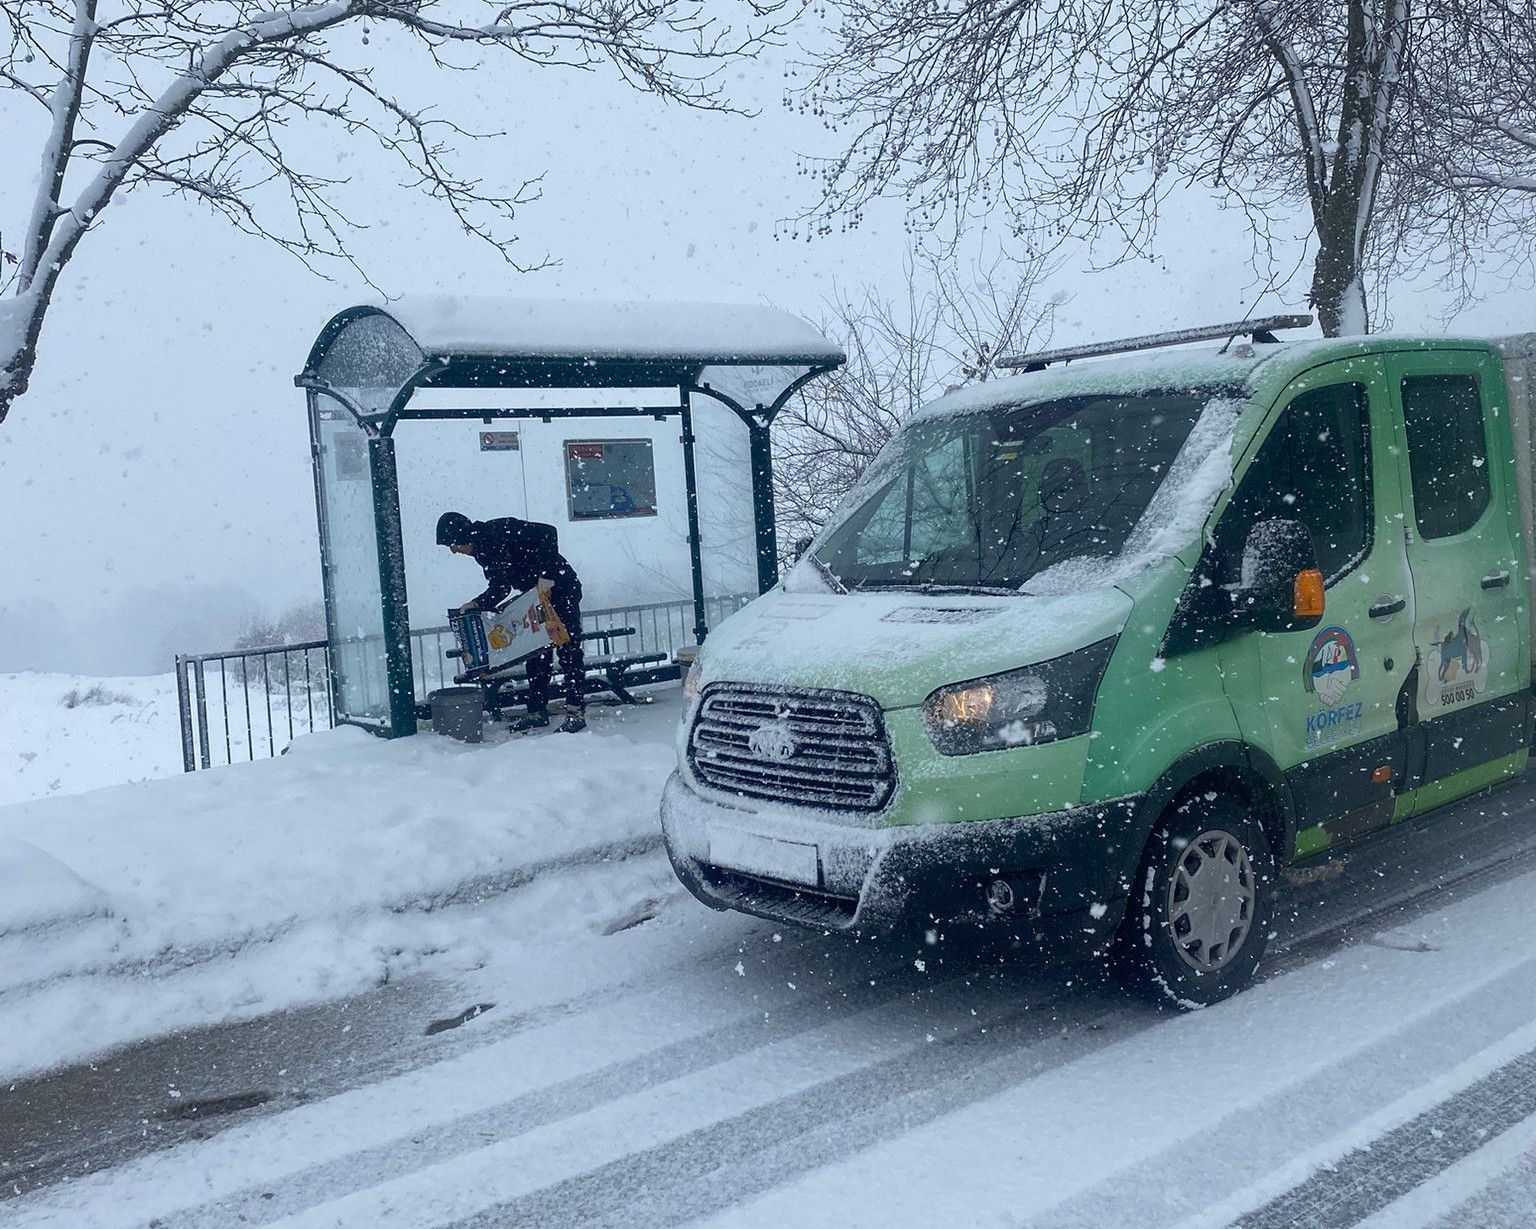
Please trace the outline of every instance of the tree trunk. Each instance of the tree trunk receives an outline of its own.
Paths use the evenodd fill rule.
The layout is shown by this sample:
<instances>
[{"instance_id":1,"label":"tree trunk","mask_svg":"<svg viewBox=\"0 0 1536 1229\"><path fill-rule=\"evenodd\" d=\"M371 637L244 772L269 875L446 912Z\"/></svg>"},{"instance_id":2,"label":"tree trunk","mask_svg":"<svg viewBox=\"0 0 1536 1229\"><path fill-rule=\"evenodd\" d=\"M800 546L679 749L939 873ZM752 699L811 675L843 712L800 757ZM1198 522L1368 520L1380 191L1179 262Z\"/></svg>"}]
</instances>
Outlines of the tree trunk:
<instances>
[{"instance_id":1,"label":"tree trunk","mask_svg":"<svg viewBox=\"0 0 1536 1229\"><path fill-rule=\"evenodd\" d=\"M1369 330L1361 266L1361 253L1357 248L1354 208L1331 210L1330 225L1319 228L1319 249L1315 261L1310 297L1325 338L1364 334Z\"/></svg>"},{"instance_id":2,"label":"tree trunk","mask_svg":"<svg viewBox=\"0 0 1536 1229\"><path fill-rule=\"evenodd\" d=\"M12 404L26 392L36 360L36 348L46 307L46 299L35 292L14 297L0 299L0 423L4 422Z\"/></svg>"},{"instance_id":3,"label":"tree trunk","mask_svg":"<svg viewBox=\"0 0 1536 1229\"><path fill-rule=\"evenodd\" d=\"M1408 17L1407 0L1349 0L1347 45L1343 97L1340 104L1335 149L1326 184L1320 185L1314 176L1308 181L1318 245L1311 296L1325 337L1365 334L1369 326L1363 282L1364 258L1383 168L1383 157L1406 44ZM1303 132L1304 139L1316 134Z\"/></svg>"}]
</instances>

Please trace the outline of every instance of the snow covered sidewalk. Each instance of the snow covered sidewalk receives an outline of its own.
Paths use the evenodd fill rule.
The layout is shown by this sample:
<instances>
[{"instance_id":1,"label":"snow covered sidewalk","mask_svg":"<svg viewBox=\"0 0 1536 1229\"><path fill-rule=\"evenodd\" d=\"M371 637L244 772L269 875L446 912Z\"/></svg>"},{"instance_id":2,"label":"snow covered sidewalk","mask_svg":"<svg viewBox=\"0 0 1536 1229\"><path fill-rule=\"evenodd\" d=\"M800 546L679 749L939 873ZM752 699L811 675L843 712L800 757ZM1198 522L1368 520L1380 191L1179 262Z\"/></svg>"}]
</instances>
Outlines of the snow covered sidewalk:
<instances>
[{"instance_id":1,"label":"snow covered sidewalk","mask_svg":"<svg viewBox=\"0 0 1536 1229\"><path fill-rule=\"evenodd\" d=\"M303 737L280 759L0 807L0 1036L0 1078L46 1067L165 1030L267 1011L353 992L437 961L461 969L482 960L486 931L456 924L457 908L520 886L536 874L653 849L660 843L656 801L670 768L679 697L664 692L651 708L593 710L591 732L576 738L550 734L467 746L430 734L388 743L349 728Z\"/></svg>"}]
</instances>

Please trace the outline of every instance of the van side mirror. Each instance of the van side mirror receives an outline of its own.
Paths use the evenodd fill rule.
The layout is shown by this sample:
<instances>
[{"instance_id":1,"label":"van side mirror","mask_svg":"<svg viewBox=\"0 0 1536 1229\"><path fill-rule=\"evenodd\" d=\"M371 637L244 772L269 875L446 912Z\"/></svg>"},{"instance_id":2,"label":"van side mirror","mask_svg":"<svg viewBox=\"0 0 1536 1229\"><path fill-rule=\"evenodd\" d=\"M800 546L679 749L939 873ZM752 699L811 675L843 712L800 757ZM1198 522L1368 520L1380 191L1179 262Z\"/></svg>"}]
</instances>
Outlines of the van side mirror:
<instances>
[{"instance_id":1,"label":"van side mirror","mask_svg":"<svg viewBox=\"0 0 1536 1229\"><path fill-rule=\"evenodd\" d=\"M1325 607L1324 587L1310 531L1298 521L1276 517L1253 525L1242 552L1240 581L1231 591L1234 619L1238 625L1271 632L1309 629L1320 623Z\"/></svg>"}]
</instances>

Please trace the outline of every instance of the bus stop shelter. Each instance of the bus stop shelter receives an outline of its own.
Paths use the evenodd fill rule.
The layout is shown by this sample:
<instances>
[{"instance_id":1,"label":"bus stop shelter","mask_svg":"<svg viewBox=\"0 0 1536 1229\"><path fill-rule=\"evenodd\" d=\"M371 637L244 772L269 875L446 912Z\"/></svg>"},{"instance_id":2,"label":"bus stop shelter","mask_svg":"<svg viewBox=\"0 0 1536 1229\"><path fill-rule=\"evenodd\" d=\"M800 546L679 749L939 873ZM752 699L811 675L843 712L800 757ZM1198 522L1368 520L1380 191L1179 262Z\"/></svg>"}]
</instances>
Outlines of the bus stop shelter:
<instances>
[{"instance_id":1,"label":"bus stop shelter","mask_svg":"<svg viewBox=\"0 0 1536 1229\"><path fill-rule=\"evenodd\" d=\"M810 324L784 311L759 305L571 301L427 296L348 308L325 323L295 384L306 392L315 482L335 718L391 737L416 730L412 653L394 432L400 422L436 419L675 417L680 420L695 637L702 642L706 631L691 397L712 397L732 411L748 432L758 586L764 592L778 579L769 425L791 395L806 382L844 362L844 353ZM649 393L651 404L572 405L536 404L489 409L413 407L415 393L430 389L608 390Z\"/></svg>"}]
</instances>

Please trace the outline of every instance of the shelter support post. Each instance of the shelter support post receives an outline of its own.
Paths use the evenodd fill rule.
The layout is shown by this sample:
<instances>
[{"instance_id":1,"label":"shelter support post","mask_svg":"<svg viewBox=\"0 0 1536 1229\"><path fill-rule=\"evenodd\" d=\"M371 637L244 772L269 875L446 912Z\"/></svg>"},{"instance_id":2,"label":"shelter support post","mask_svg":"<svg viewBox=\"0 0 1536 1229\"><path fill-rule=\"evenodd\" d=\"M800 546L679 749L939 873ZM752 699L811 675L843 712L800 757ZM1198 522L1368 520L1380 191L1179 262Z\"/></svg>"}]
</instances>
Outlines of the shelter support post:
<instances>
[{"instance_id":1,"label":"shelter support post","mask_svg":"<svg viewBox=\"0 0 1536 1229\"><path fill-rule=\"evenodd\" d=\"M372 474L389 697L390 737L412 735L417 731L402 530L393 437L385 436L368 440Z\"/></svg>"},{"instance_id":2,"label":"shelter support post","mask_svg":"<svg viewBox=\"0 0 1536 1229\"><path fill-rule=\"evenodd\" d=\"M771 418L742 414L749 431L750 455L753 489L753 506L759 592L766 593L778 582L778 559L773 488L773 466L770 434Z\"/></svg>"},{"instance_id":3,"label":"shelter support post","mask_svg":"<svg viewBox=\"0 0 1536 1229\"><path fill-rule=\"evenodd\" d=\"M683 451L687 522L694 610L694 627L695 643L702 646L708 631L706 617L699 522L694 434L690 396L687 388L681 388L680 393L681 440Z\"/></svg>"}]
</instances>

